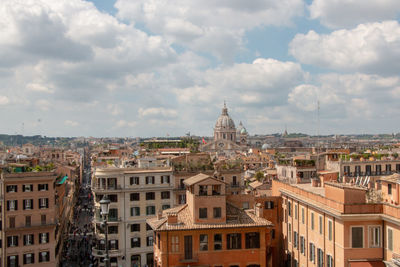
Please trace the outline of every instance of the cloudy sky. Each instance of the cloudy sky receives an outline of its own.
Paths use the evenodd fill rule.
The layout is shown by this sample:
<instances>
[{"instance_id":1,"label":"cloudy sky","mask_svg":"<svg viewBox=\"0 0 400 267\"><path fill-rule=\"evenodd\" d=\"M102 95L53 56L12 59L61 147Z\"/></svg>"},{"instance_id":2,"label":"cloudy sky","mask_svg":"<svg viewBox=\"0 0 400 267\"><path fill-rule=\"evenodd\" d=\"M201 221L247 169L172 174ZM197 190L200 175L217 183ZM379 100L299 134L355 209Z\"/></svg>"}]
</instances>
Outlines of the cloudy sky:
<instances>
[{"instance_id":1,"label":"cloudy sky","mask_svg":"<svg viewBox=\"0 0 400 267\"><path fill-rule=\"evenodd\" d=\"M199 135L212 135L214 124L226 99L230 114L237 124L241 120L251 134L268 134L283 131L286 124L289 132L317 133L317 100L320 102L321 134L374 133L386 133L399 132L400 110L400 0L394 0L218 0L19 0L1 0L0 5L0 133L12 134L60 136L179 136L189 132Z\"/></svg>"}]
</instances>

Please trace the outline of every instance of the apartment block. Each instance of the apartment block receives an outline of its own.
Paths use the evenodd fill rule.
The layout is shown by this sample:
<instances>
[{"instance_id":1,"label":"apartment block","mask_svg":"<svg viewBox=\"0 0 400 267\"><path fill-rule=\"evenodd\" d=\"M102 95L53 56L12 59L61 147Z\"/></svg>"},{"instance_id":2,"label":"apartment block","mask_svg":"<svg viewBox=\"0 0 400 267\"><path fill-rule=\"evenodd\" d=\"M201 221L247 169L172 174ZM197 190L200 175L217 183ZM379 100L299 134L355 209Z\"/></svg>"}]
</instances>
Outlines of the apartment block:
<instances>
[{"instance_id":1,"label":"apartment block","mask_svg":"<svg viewBox=\"0 0 400 267\"><path fill-rule=\"evenodd\" d=\"M270 251L270 230L272 223L262 217L261 205L257 205L255 209L244 210L227 201L227 186L225 182L208 175L201 173L185 180L187 204L182 205L159 213L154 217L146 220L155 232L154 252L155 266L215 266L228 267L245 266L249 267L272 266L272 255Z\"/></svg>"},{"instance_id":2,"label":"apartment block","mask_svg":"<svg viewBox=\"0 0 400 267\"><path fill-rule=\"evenodd\" d=\"M274 195L282 196L282 236L284 244L285 259L287 266L316 266L320 267L345 266L351 267L362 266L385 266L384 262L391 263L398 262L400 255L400 243L395 241L400 238L400 206L389 203L377 201L372 197L371 189L354 185L335 182L325 182L322 187L314 183L292 184L274 180L272 188Z\"/></svg>"},{"instance_id":3,"label":"apartment block","mask_svg":"<svg viewBox=\"0 0 400 267\"><path fill-rule=\"evenodd\" d=\"M174 182L172 168L168 166L163 167L146 165L147 167L140 168L132 167L127 168L111 167L98 167L93 170L92 185L95 201L95 215L94 219L96 244L92 250L92 254L99 259L99 266L103 266L105 254L105 232L101 225L103 219L100 213L100 206L99 202L106 194L111 201L108 219L108 244L111 266L153 266L153 231L146 223L146 218L153 216L159 211L173 207L173 194Z\"/></svg>"},{"instance_id":4,"label":"apartment block","mask_svg":"<svg viewBox=\"0 0 400 267\"><path fill-rule=\"evenodd\" d=\"M3 172L1 176L3 197L2 214L2 223L3 227L2 232L2 265L10 267L16 267L28 264L32 264L36 266L56 266L56 233L57 221L55 201L55 183L57 176L54 172L29 172L11 173Z\"/></svg>"}]
</instances>

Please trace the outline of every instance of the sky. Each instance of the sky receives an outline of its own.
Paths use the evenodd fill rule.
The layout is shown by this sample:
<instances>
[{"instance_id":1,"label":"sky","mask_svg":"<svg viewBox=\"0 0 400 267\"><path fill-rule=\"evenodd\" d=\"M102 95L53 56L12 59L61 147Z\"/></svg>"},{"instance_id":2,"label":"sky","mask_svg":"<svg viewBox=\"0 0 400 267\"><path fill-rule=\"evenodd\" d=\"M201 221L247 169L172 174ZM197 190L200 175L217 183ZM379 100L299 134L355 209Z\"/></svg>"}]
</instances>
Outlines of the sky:
<instances>
[{"instance_id":1,"label":"sky","mask_svg":"<svg viewBox=\"0 0 400 267\"><path fill-rule=\"evenodd\" d=\"M396 0L218 0L92 0L1 0L0 5L0 133L11 134L58 136L130 137L181 136L189 132L195 135L210 136L225 100L230 114L237 126L241 120L250 134L270 134L284 131L317 134L319 101L320 134L399 133L400 104L400 1Z\"/></svg>"}]
</instances>

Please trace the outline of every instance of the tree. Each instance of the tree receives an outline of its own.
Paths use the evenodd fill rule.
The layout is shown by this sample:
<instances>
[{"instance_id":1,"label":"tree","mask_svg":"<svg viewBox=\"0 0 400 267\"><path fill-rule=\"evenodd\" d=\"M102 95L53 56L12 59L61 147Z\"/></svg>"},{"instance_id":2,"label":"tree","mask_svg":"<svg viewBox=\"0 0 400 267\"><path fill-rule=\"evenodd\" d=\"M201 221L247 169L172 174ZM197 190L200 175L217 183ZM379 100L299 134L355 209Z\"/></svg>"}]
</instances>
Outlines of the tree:
<instances>
[{"instance_id":1,"label":"tree","mask_svg":"<svg viewBox=\"0 0 400 267\"><path fill-rule=\"evenodd\" d=\"M261 181L264 177L264 173L262 171L258 171L255 175L255 177L257 181Z\"/></svg>"}]
</instances>

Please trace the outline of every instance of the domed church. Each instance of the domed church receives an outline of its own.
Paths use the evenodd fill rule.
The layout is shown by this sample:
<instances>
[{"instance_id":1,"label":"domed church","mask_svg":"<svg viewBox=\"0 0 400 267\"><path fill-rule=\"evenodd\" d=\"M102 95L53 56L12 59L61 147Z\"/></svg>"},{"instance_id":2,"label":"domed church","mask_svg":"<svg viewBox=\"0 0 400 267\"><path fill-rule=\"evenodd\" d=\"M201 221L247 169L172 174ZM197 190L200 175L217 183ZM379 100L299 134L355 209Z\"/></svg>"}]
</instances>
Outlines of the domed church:
<instances>
[{"instance_id":1,"label":"domed church","mask_svg":"<svg viewBox=\"0 0 400 267\"><path fill-rule=\"evenodd\" d=\"M207 152L217 152L221 155L230 155L235 153L235 151L241 151L246 149L247 143L247 138L248 134L246 129L241 121L237 129L234 122L228 113L228 109L225 102L221 114L218 118L215 125L214 132L214 140L207 144L202 144L201 150Z\"/></svg>"}]
</instances>

